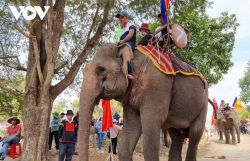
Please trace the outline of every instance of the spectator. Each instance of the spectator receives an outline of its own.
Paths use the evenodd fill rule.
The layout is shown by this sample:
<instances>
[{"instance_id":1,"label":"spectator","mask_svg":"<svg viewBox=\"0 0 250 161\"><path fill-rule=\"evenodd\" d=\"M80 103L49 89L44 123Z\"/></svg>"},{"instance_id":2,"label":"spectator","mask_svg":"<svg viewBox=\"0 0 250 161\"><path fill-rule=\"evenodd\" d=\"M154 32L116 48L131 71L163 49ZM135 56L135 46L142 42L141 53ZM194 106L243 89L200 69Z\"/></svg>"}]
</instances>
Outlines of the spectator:
<instances>
[{"instance_id":1,"label":"spectator","mask_svg":"<svg viewBox=\"0 0 250 161\"><path fill-rule=\"evenodd\" d=\"M96 129L98 130L97 137L98 135L98 152L104 154L104 151L102 150L103 140L106 133L107 132L102 132L102 118L100 118L96 125Z\"/></svg>"},{"instance_id":2,"label":"spectator","mask_svg":"<svg viewBox=\"0 0 250 161\"><path fill-rule=\"evenodd\" d=\"M116 111L114 115L113 114L113 119L117 119L115 120L119 121L120 116L117 111Z\"/></svg>"},{"instance_id":3,"label":"spectator","mask_svg":"<svg viewBox=\"0 0 250 161\"><path fill-rule=\"evenodd\" d=\"M1 153L2 147L2 143L3 139L4 138L0 137L0 153ZM0 155L1 155L1 154L0 154Z\"/></svg>"},{"instance_id":4,"label":"spectator","mask_svg":"<svg viewBox=\"0 0 250 161\"><path fill-rule=\"evenodd\" d=\"M77 136L78 126L72 119L74 114L72 110L68 110L66 114L67 119L63 120L60 125L59 130L59 139L60 143L59 150L59 157L58 161L64 161L65 156L66 154L66 161L71 161L72 159L72 157L75 151L75 144L77 141Z\"/></svg>"},{"instance_id":5,"label":"spectator","mask_svg":"<svg viewBox=\"0 0 250 161\"><path fill-rule=\"evenodd\" d=\"M248 116L246 120L246 129L249 136L250 134L250 117Z\"/></svg>"},{"instance_id":6,"label":"spectator","mask_svg":"<svg viewBox=\"0 0 250 161\"><path fill-rule=\"evenodd\" d=\"M52 113L53 117L53 118L51 122L51 126L49 136L49 151L51 151L52 141L54 137L54 140L56 144L56 149L58 153L59 149L59 141L58 134L59 128L61 121L60 117L59 119L59 114L58 112L54 112Z\"/></svg>"},{"instance_id":7,"label":"spectator","mask_svg":"<svg viewBox=\"0 0 250 161\"><path fill-rule=\"evenodd\" d=\"M6 140L5 140L1 143L3 144L2 147L2 153L0 159L0 160L4 160L5 159L9 144L18 143L20 142L21 131L21 127L18 125L20 122L20 120L15 116L14 116L9 119L8 118L8 123L12 124L7 128L7 136Z\"/></svg>"},{"instance_id":8,"label":"spectator","mask_svg":"<svg viewBox=\"0 0 250 161\"><path fill-rule=\"evenodd\" d=\"M241 127L241 131L244 135L246 133L245 126L246 125L245 122L245 118L243 116L241 120L240 119Z\"/></svg>"},{"instance_id":9,"label":"spectator","mask_svg":"<svg viewBox=\"0 0 250 161\"><path fill-rule=\"evenodd\" d=\"M60 117L62 121L65 120L65 113L62 112L60 115Z\"/></svg>"},{"instance_id":10,"label":"spectator","mask_svg":"<svg viewBox=\"0 0 250 161\"><path fill-rule=\"evenodd\" d=\"M117 141L118 131L119 133L120 129L121 131L123 126L119 126L115 123L119 122L115 119L113 119L113 126L114 127L110 128L110 137L112 146L113 154L115 154L116 156L117 152L116 151ZM109 147L109 154L111 151L111 144Z\"/></svg>"}]
</instances>

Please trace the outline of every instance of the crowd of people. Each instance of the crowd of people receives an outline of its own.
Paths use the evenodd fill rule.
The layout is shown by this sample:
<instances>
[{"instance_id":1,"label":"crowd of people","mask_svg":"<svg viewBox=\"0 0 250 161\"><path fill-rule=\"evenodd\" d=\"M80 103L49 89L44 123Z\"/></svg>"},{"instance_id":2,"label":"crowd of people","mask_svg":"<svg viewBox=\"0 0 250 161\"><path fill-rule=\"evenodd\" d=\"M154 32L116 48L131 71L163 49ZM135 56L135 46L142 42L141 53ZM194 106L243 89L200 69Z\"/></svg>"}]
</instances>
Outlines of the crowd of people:
<instances>
[{"instance_id":1,"label":"crowd of people","mask_svg":"<svg viewBox=\"0 0 250 161\"><path fill-rule=\"evenodd\" d=\"M105 136L109 137L110 141L109 149L109 153L111 153L111 152L116 155L117 154L116 150L117 144L118 139L117 139L119 131L122 130L123 125L122 120L121 118L120 120L120 116L116 111L115 114L113 116L113 121L112 119L113 125L108 131L103 131L102 128L102 116L97 122L95 127L97 131L98 145L98 153L100 153L104 154L103 145L103 141Z\"/></svg>"}]
</instances>

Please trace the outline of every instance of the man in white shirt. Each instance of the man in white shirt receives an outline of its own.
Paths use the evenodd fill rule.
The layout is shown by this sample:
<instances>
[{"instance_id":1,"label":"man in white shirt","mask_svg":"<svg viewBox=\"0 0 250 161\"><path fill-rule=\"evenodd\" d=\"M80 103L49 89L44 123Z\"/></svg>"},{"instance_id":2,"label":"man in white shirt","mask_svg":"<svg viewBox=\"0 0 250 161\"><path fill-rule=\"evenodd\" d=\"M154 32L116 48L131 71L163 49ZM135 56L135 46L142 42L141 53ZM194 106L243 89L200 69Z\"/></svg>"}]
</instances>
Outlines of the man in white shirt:
<instances>
[{"instance_id":1,"label":"man in white shirt","mask_svg":"<svg viewBox=\"0 0 250 161\"><path fill-rule=\"evenodd\" d=\"M125 43L129 45L133 51L135 49L136 37L136 27L134 23L130 22L129 23L128 17L128 13L124 11L123 11L116 15L117 19L118 18L120 23L122 27L122 32L120 38L120 42L117 43L118 46ZM123 71L126 73L127 73L127 78L132 79L130 80L134 79L134 73L133 64L131 60L133 58L133 54L131 55L130 53L126 52L125 55L123 53L123 58L125 62L124 61L124 65L128 65L127 66L126 68L122 68L125 70L127 68L128 71Z\"/></svg>"}]
</instances>

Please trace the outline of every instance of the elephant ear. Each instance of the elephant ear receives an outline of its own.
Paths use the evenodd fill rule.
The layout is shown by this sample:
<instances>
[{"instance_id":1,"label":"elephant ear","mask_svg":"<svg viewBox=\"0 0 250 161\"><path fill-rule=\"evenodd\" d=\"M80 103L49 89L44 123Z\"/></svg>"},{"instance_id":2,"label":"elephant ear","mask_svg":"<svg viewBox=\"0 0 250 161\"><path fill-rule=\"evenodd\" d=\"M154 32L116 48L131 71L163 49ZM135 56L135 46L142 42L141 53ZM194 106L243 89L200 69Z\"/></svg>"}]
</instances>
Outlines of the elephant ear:
<instances>
[{"instance_id":1,"label":"elephant ear","mask_svg":"<svg viewBox=\"0 0 250 161\"><path fill-rule=\"evenodd\" d=\"M122 56L124 52L125 53L126 53L130 55L130 60L134 59L133 58L133 51L131 47L131 46L126 43L122 43L124 44L119 44L121 45L117 46L119 54L119 56Z\"/></svg>"},{"instance_id":2,"label":"elephant ear","mask_svg":"<svg viewBox=\"0 0 250 161\"><path fill-rule=\"evenodd\" d=\"M116 47L118 47L118 51L120 58L121 56L123 60L122 67L122 71L126 78L127 82L127 87L128 85L128 80L127 76L128 72L128 62L132 60L133 58L133 52L130 46L131 45L129 45L125 43L123 44L122 44Z\"/></svg>"}]
</instances>

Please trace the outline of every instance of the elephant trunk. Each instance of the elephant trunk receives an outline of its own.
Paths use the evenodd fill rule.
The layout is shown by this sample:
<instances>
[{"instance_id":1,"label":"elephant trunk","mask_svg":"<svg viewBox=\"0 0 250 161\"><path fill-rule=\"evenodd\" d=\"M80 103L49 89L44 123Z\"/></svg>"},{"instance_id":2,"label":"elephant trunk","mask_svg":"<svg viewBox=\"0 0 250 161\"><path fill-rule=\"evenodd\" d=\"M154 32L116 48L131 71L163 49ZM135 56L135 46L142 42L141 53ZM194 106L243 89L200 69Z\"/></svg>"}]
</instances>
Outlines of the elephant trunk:
<instances>
[{"instance_id":1,"label":"elephant trunk","mask_svg":"<svg viewBox=\"0 0 250 161\"><path fill-rule=\"evenodd\" d=\"M236 130L237 136L237 140L239 144L240 142L240 133L237 123L234 123L234 126Z\"/></svg>"},{"instance_id":2,"label":"elephant trunk","mask_svg":"<svg viewBox=\"0 0 250 161\"><path fill-rule=\"evenodd\" d=\"M79 145L79 158L82 158L80 159L86 161L88 160L89 150L89 145L90 125L91 121L93 112L94 110L95 104L100 102L96 100L100 93L99 89L98 88L98 79L94 77L94 74L90 73L90 64L87 64L84 70L84 76L80 97L79 117L79 135L78 139Z\"/></svg>"}]
</instances>

